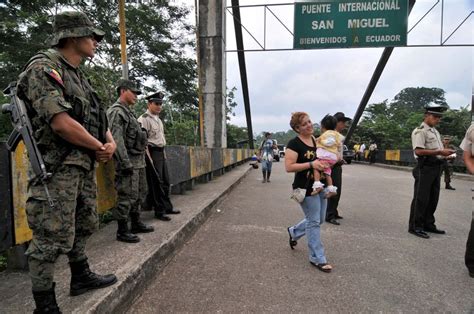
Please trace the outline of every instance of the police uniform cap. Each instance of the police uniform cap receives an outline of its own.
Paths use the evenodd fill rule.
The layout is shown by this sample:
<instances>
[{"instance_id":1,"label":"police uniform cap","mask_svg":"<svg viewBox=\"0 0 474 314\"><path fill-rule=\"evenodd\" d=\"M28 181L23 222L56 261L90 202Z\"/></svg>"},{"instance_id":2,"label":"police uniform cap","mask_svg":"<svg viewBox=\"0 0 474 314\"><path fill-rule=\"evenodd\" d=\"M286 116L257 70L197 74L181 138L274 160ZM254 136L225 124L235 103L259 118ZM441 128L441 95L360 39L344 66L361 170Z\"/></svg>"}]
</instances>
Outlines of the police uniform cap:
<instances>
[{"instance_id":1,"label":"police uniform cap","mask_svg":"<svg viewBox=\"0 0 474 314\"><path fill-rule=\"evenodd\" d=\"M52 24L53 28L53 33L50 41L50 45L53 46L57 45L61 39L65 38L90 36L93 35L96 41L99 42L103 39L105 33L94 25L84 13L75 11L68 11L57 14L55 17Z\"/></svg>"},{"instance_id":2,"label":"police uniform cap","mask_svg":"<svg viewBox=\"0 0 474 314\"><path fill-rule=\"evenodd\" d=\"M336 118L337 122L343 121L344 122L351 121L352 119L348 117L347 118L343 112L336 112L338 113L334 114L334 118Z\"/></svg>"},{"instance_id":3,"label":"police uniform cap","mask_svg":"<svg viewBox=\"0 0 474 314\"><path fill-rule=\"evenodd\" d=\"M425 110L425 113L427 113L441 116L448 108L448 106L444 104L439 104L432 102L424 106Z\"/></svg>"},{"instance_id":4,"label":"police uniform cap","mask_svg":"<svg viewBox=\"0 0 474 314\"><path fill-rule=\"evenodd\" d=\"M116 85L117 93L119 93L120 89L123 88L130 90L136 94L136 95L140 95L141 93L140 89L137 86L133 81L125 79L120 79L117 83Z\"/></svg>"},{"instance_id":5,"label":"police uniform cap","mask_svg":"<svg viewBox=\"0 0 474 314\"><path fill-rule=\"evenodd\" d=\"M148 95L144 98L148 100L148 102L153 102L157 104L162 104L163 102L164 95L160 90L159 92L155 92Z\"/></svg>"}]
</instances>

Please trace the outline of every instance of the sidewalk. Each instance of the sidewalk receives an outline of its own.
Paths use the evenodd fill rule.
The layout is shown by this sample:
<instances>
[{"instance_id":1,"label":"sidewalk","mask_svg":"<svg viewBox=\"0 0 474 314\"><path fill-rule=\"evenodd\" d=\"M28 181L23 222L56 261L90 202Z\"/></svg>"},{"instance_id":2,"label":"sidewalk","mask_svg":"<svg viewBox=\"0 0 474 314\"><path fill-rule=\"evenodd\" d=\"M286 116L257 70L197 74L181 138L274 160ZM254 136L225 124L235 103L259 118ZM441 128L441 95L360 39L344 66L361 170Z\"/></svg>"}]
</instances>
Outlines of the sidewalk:
<instances>
[{"instance_id":1,"label":"sidewalk","mask_svg":"<svg viewBox=\"0 0 474 314\"><path fill-rule=\"evenodd\" d=\"M361 161L353 161L353 163L370 166L374 166L379 167L390 169L399 170L411 172L414 168L410 166L402 166L377 163L370 164L369 162ZM454 172L452 176L452 178L457 179L469 181L474 181L474 176L469 174L463 173Z\"/></svg>"},{"instance_id":2,"label":"sidewalk","mask_svg":"<svg viewBox=\"0 0 474 314\"><path fill-rule=\"evenodd\" d=\"M57 263L57 269L55 274L57 301L63 313L115 313L120 312L137 297L154 277L159 274L183 245L206 220L221 199L227 195L246 175L251 168L245 163L205 184L198 184L190 191L183 195L172 195L173 205L183 213L179 215L173 215L171 222L163 222L153 219L153 212L143 212L142 217L145 222L155 227L155 232L146 234L140 234L141 242L137 244L131 244L115 241L116 222L112 222L93 235L89 241L87 252L92 270L100 274L113 273L118 277L119 282L108 288L92 291L77 297L69 297L69 290L70 274L66 256L61 256ZM31 290L31 284L27 272L6 272L0 273L0 313L32 313L34 306Z\"/></svg>"}]
</instances>

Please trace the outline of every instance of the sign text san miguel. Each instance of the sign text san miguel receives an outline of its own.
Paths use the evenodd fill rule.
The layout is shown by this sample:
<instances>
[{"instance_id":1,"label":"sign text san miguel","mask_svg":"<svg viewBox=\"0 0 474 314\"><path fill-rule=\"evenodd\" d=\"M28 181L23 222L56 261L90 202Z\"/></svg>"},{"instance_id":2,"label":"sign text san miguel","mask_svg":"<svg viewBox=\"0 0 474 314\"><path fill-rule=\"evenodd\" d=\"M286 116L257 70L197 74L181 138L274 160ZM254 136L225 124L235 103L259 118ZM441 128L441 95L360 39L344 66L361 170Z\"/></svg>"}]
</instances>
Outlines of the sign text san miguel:
<instances>
[{"instance_id":1,"label":"sign text san miguel","mask_svg":"<svg viewBox=\"0 0 474 314\"><path fill-rule=\"evenodd\" d=\"M367 47L406 46L407 39L408 0L324 0L320 1L313 0L295 2L294 39L294 49Z\"/></svg>"}]
</instances>

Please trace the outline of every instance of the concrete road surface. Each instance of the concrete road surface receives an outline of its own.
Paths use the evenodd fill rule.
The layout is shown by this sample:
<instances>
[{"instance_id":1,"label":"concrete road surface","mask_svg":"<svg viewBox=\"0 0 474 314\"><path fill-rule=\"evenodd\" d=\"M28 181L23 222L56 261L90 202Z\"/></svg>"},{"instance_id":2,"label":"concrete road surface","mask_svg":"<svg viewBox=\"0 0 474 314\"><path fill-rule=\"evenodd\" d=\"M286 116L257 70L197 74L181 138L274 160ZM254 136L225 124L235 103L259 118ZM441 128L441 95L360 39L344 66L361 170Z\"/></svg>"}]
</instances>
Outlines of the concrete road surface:
<instances>
[{"instance_id":1,"label":"concrete road surface","mask_svg":"<svg viewBox=\"0 0 474 314\"><path fill-rule=\"evenodd\" d=\"M436 215L438 227L447 230L447 235L434 235L428 240L415 237L407 232L407 224L413 189L412 173L362 165L345 165L343 172L343 190L340 206L341 226L323 224L322 235L328 259L335 268L331 274L322 273L309 264L306 240L300 240L295 251L289 249L286 227L304 217L298 205L289 199L292 176L284 171L283 162L275 163L271 183L262 184L260 169L252 171L232 193L223 201L210 219L185 246L128 311L134 313L207 312L297 312L316 313L339 312L444 312L459 313L474 312L474 278L470 278L464 265L465 245L472 214L471 186L474 182L453 180L456 191L442 190Z\"/></svg>"}]
</instances>

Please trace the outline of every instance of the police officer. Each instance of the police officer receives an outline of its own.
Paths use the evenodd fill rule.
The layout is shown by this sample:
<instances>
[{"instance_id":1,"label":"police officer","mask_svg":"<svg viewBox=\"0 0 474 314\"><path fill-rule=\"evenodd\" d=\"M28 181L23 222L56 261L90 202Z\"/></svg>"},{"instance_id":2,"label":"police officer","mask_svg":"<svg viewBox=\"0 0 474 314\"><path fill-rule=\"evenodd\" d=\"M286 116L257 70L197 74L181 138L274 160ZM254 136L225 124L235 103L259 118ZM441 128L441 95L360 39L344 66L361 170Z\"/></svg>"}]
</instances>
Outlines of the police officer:
<instances>
[{"instance_id":1,"label":"police officer","mask_svg":"<svg viewBox=\"0 0 474 314\"><path fill-rule=\"evenodd\" d=\"M445 234L445 231L441 230L436 227L434 214L438 203L440 188L441 167L448 156L452 155L455 151L447 148L443 148L440 133L434 128L440 121L443 112L447 110L447 106L433 103L431 103L425 106L424 122L412 132L412 145L417 163L413 171L413 175L415 179L414 192L414 197L412 201L411 206L408 232L414 235L425 239L429 238L428 232L439 234Z\"/></svg>"},{"instance_id":2,"label":"police officer","mask_svg":"<svg viewBox=\"0 0 474 314\"><path fill-rule=\"evenodd\" d=\"M166 155L164 150L166 143L164 128L163 123L159 116L162 110L164 94L161 92L154 92L145 97L148 102L148 108L146 112L140 116L138 120L141 124L148 134L148 148L153 164L160 181L153 184L159 184L163 193L153 196L154 192L151 186L147 197L147 202L149 205L154 203L154 198L159 198L155 208L155 218L165 221L169 221L171 219L165 214L180 214L180 210L174 209L169 196L170 192L170 183Z\"/></svg>"},{"instance_id":3,"label":"police officer","mask_svg":"<svg viewBox=\"0 0 474 314\"><path fill-rule=\"evenodd\" d=\"M342 191L342 166L344 162L341 155L340 161L336 163L333 167L332 172L333 185L337 187L338 194L328 199L328 202L326 216L326 221L334 225L340 225L339 219L342 219L343 217L339 215L338 206ZM343 112L337 112L334 116L337 121L336 127L336 131L340 133L346 128L346 125L351 119L345 116Z\"/></svg>"},{"instance_id":4,"label":"police officer","mask_svg":"<svg viewBox=\"0 0 474 314\"><path fill-rule=\"evenodd\" d=\"M445 160L444 164L443 165L442 170L444 173L445 188L448 190L455 190L455 188L450 185L452 173L453 173L453 166L454 158L449 160ZM455 150L457 149L454 146L450 144L451 136L447 135L446 135L444 136L443 137L443 147Z\"/></svg>"},{"instance_id":5,"label":"police officer","mask_svg":"<svg viewBox=\"0 0 474 314\"><path fill-rule=\"evenodd\" d=\"M103 276L94 273L90 270L85 251L87 239L98 227L98 216L96 210L95 160L102 161L110 160L116 148L113 138L108 128L104 109L93 89L79 67L84 58L93 58L99 41L103 38L104 32L96 28L82 12L64 12L55 16L51 44L52 48L41 52L31 58L20 75L18 83L18 96L25 102L34 131L34 135L48 171L53 174L47 185L55 206L50 207L43 186L31 179L31 168L29 172L28 193L26 208L29 226L32 230L33 236L27 252L33 294L36 306L35 313L60 313L56 300L53 281L55 261L60 254L67 254L71 271L70 295L79 295L91 289L102 288L115 283L118 279L112 274Z\"/></svg>"},{"instance_id":6,"label":"police officer","mask_svg":"<svg viewBox=\"0 0 474 314\"><path fill-rule=\"evenodd\" d=\"M133 112L132 108L141 93L134 82L122 78L117 84L117 90L118 100L107 111L110 127L117 144L117 149L114 156L115 166L115 185L117 192L117 203L112 212L114 217L117 221L118 227L116 235L116 239L123 242L136 243L141 239L134 233L144 233L153 232L155 228L143 224L140 219L140 209L145 199L147 187L145 169L145 153L147 142L147 137L146 132L142 129ZM129 216L131 220L131 230L128 226L128 220Z\"/></svg>"},{"instance_id":7,"label":"police officer","mask_svg":"<svg viewBox=\"0 0 474 314\"><path fill-rule=\"evenodd\" d=\"M461 148L463 149L463 159L469 172L474 175L474 121L467 131L463 140L461 144ZM473 212L470 230L466 246L465 263L468 269L470 277L474 278L474 210Z\"/></svg>"}]
</instances>

